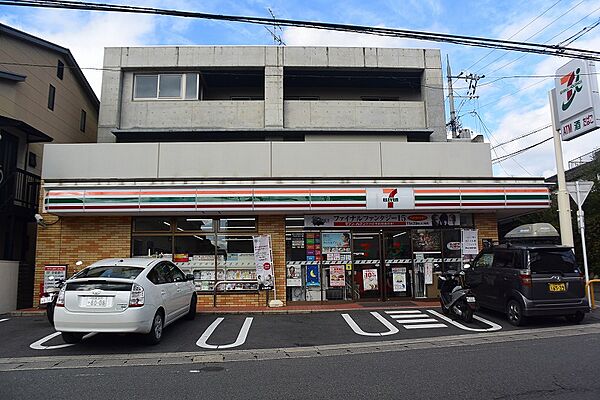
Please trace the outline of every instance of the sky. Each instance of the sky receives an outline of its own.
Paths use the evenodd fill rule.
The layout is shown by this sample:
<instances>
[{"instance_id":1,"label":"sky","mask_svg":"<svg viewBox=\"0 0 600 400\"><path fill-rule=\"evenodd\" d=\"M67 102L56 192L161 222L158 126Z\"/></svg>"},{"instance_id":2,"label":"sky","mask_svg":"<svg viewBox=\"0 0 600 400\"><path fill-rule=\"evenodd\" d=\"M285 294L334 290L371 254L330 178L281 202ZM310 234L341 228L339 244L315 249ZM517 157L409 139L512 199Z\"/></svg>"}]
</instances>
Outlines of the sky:
<instances>
[{"instance_id":1,"label":"sky","mask_svg":"<svg viewBox=\"0 0 600 400\"><path fill-rule=\"evenodd\" d=\"M278 18L329 22L415 30L540 43L557 44L600 20L600 0L509 0L505 1L489 0L468 1L458 0L346 0L342 1L308 0L106 0L101 2L223 14L269 17L269 7ZM288 46L348 46L434 48L441 50L444 70L449 56L453 76L463 72L486 76L479 81L474 100L459 96L455 101L461 125L479 134L493 147L491 157L495 158L529 146L551 136L551 129L547 128L525 138L501 145L511 139L550 124L550 113L547 93L554 85L553 79L539 76L555 74L557 68L569 61L565 58L495 50L441 43L291 27L277 31ZM110 46L181 45L274 45L272 36L264 27L239 23L159 16L0 6L0 22L25 31L70 49L99 98L102 72L94 69L102 67L103 48ZM552 140L494 166L494 176L533 177L547 177L556 173L556 165ZM569 161L600 148L600 129L583 136L563 143L563 155L566 169ZM600 51L600 25L572 43L570 47ZM464 80L454 79L454 95L467 96L467 84ZM443 89L446 100L446 119L449 120L447 90Z\"/></svg>"}]
</instances>

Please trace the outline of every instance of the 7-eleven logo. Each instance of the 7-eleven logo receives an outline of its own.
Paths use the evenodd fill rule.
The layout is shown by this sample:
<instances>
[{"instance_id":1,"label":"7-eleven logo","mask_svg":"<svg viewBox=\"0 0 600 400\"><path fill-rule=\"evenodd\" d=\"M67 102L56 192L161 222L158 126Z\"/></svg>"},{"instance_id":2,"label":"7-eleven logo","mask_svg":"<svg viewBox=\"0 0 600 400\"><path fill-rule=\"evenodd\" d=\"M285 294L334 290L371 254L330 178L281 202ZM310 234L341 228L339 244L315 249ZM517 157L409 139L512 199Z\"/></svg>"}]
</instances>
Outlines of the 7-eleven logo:
<instances>
[{"instance_id":1,"label":"7-eleven logo","mask_svg":"<svg viewBox=\"0 0 600 400\"><path fill-rule=\"evenodd\" d=\"M580 76L580 67L575 70L565 75L560 78L560 82L561 86L567 86L560 91L561 96L566 93L566 101L563 101L562 106L562 110L565 111L570 107L575 97L576 93L581 91L583 87L582 82Z\"/></svg>"},{"instance_id":2,"label":"7-eleven logo","mask_svg":"<svg viewBox=\"0 0 600 400\"><path fill-rule=\"evenodd\" d=\"M398 191L395 187L394 189L383 189L384 195L382 199L383 203L387 203L387 208L394 208L394 203L398 203L399 199L395 196L397 195Z\"/></svg>"}]
</instances>

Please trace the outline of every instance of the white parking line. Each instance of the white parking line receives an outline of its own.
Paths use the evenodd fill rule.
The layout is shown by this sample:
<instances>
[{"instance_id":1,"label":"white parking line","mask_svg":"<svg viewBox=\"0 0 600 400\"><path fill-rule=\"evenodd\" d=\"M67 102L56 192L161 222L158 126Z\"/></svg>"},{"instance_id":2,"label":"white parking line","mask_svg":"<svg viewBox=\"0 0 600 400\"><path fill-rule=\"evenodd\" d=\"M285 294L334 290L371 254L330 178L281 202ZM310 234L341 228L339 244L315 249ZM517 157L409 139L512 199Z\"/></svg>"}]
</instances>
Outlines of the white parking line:
<instances>
[{"instance_id":1,"label":"white parking line","mask_svg":"<svg viewBox=\"0 0 600 400\"><path fill-rule=\"evenodd\" d=\"M389 315L404 314L419 314L422 312L418 310L394 310L392 311L385 311L385 313Z\"/></svg>"},{"instance_id":2,"label":"white parking line","mask_svg":"<svg viewBox=\"0 0 600 400\"><path fill-rule=\"evenodd\" d=\"M404 328L409 329L420 329L439 328L445 328L448 326L447 325L439 323L434 323L436 324L421 324L409 325L405 325Z\"/></svg>"},{"instance_id":3,"label":"white parking line","mask_svg":"<svg viewBox=\"0 0 600 400\"><path fill-rule=\"evenodd\" d=\"M3 322L7 321L10 319L8 318L3 318L5 319L0 319L0 323Z\"/></svg>"},{"instance_id":4,"label":"white parking line","mask_svg":"<svg viewBox=\"0 0 600 400\"><path fill-rule=\"evenodd\" d=\"M433 310L426 310L430 313L455 326L461 329L474 332L491 332L501 330L503 327L493 322L476 315L473 315L473 318L490 326L490 328L473 328L466 326L443 315Z\"/></svg>"},{"instance_id":5,"label":"white parking line","mask_svg":"<svg viewBox=\"0 0 600 400\"><path fill-rule=\"evenodd\" d=\"M224 319L223 317L218 317L204 332L201 336L196 343L197 346L208 349L227 349L237 347L243 345L245 342L254 317L247 317L244 322L239 333L235 342L229 344L221 345L211 345L206 342L214 332L218 326Z\"/></svg>"},{"instance_id":6,"label":"white parking line","mask_svg":"<svg viewBox=\"0 0 600 400\"><path fill-rule=\"evenodd\" d=\"M347 314L341 314L344 319L353 331L357 334L363 336L386 336L395 334L399 332L399 329L396 327L377 312L371 312L369 313L382 323L388 330L387 332L376 333L372 332L366 332L360 328L352 318Z\"/></svg>"},{"instance_id":7,"label":"white parking line","mask_svg":"<svg viewBox=\"0 0 600 400\"><path fill-rule=\"evenodd\" d=\"M430 318L426 315L425 314L424 318L405 320L395 321L402 325L407 324L432 323L441 323L435 319L431 318Z\"/></svg>"},{"instance_id":8,"label":"white parking line","mask_svg":"<svg viewBox=\"0 0 600 400\"><path fill-rule=\"evenodd\" d=\"M51 350L64 348L73 346L76 344L65 344L49 346L45 346L42 344L60 335L62 332L55 332L50 334L35 342L30 345L30 348L36 350ZM89 338L97 334L95 333L90 333L83 336L83 340Z\"/></svg>"},{"instance_id":9,"label":"white parking line","mask_svg":"<svg viewBox=\"0 0 600 400\"><path fill-rule=\"evenodd\" d=\"M389 315L394 319L399 319L403 320L415 318L430 318L428 315L424 314L409 314L407 315ZM401 323L400 321L397 322ZM404 321L403 321L401 322L406 322Z\"/></svg>"}]
</instances>

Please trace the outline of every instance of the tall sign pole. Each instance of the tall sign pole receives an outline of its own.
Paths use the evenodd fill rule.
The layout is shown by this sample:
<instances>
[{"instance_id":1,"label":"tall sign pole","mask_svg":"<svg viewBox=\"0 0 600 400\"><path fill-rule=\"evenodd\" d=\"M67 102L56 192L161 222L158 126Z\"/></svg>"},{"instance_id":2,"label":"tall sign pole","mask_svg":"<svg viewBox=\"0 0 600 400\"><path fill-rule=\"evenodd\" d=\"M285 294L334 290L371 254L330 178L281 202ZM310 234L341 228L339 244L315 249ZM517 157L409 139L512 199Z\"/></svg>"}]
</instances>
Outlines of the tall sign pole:
<instances>
[{"instance_id":1,"label":"tall sign pole","mask_svg":"<svg viewBox=\"0 0 600 400\"><path fill-rule=\"evenodd\" d=\"M549 99L552 117L552 124L557 171L558 189L557 198L560 229L561 243L566 246L574 247L574 243L571 219L571 213L569 196L566 185L566 181L563 160L562 147L556 112L555 95L555 88L549 92Z\"/></svg>"},{"instance_id":2,"label":"tall sign pole","mask_svg":"<svg viewBox=\"0 0 600 400\"><path fill-rule=\"evenodd\" d=\"M578 206L577 217L578 215L578 226L580 230L585 276L586 285L589 281L589 275L586 246L585 233L585 227L584 212L582 208L584 202L587 196L590 192L594 183L591 181L577 181L575 182L569 182L567 186L570 195L576 202ZM588 285L587 290L588 299L591 301L591 291Z\"/></svg>"}]
</instances>

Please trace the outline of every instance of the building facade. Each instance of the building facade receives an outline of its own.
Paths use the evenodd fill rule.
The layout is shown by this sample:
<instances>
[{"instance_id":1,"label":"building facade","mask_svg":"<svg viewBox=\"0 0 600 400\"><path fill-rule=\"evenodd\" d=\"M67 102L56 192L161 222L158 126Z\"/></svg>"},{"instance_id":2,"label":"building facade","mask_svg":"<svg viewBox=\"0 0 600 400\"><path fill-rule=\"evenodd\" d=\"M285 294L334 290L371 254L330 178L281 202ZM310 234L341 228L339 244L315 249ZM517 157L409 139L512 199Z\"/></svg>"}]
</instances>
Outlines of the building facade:
<instances>
[{"instance_id":1,"label":"building facade","mask_svg":"<svg viewBox=\"0 0 600 400\"><path fill-rule=\"evenodd\" d=\"M1 301L0 311L31 306L34 271L36 224L34 216L38 211L43 151L43 143L53 142L60 143L95 142L97 137L97 122L99 102L69 50L0 23L0 257L2 280L8 287L0 291L8 298ZM16 278L7 271L17 269L19 277L18 304L14 304L16 285L5 283Z\"/></svg>"},{"instance_id":2,"label":"building facade","mask_svg":"<svg viewBox=\"0 0 600 400\"><path fill-rule=\"evenodd\" d=\"M70 274L78 260L87 265L103 257L155 256L170 258L194 277L200 306L261 306L274 297L286 304L305 302L378 301L437 297L434 274L445 269L459 267L486 243L497 241L497 218L549 207L549 193L543 179L493 178L489 145L468 139L450 140L446 137L441 62L438 50L310 47L191 47L106 48L97 144L46 145L43 173L44 217L50 224L38 234L36 287L43 287L45 266L66 265ZM271 242L264 253L258 239L265 234ZM274 290L259 290L258 281Z\"/></svg>"}]
</instances>

